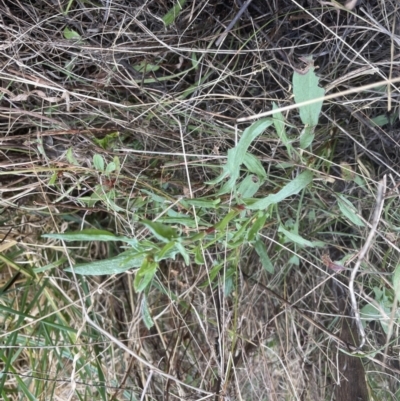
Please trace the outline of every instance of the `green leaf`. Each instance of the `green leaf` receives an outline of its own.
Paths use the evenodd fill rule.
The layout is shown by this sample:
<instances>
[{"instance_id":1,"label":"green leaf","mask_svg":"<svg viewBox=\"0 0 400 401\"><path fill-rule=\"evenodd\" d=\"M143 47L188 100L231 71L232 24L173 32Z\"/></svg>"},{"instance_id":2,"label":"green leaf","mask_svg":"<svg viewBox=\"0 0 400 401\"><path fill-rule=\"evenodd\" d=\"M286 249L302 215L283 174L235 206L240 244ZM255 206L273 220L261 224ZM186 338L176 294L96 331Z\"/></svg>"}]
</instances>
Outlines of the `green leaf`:
<instances>
[{"instance_id":1,"label":"green leaf","mask_svg":"<svg viewBox=\"0 0 400 401\"><path fill-rule=\"evenodd\" d=\"M365 322L375 321L379 321L385 334L387 334L389 329L389 320L385 317L390 316L391 308L387 306L380 302L380 307L382 308L386 315L382 315L381 311L372 304L368 304L361 308L360 313L360 318L361 316L363 326L365 327Z\"/></svg>"},{"instance_id":2,"label":"green leaf","mask_svg":"<svg viewBox=\"0 0 400 401\"><path fill-rule=\"evenodd\" d=\"M152 200L153 201L157 203L161 203L162 204L168 202L167 198L165 198L154 193L150 191L145 190L147 189L142 188L140 191L148 195L149 195Z\"/></svg>"},{"instance_id":3,"label":"green leaf","mask_svg":"<svg viewBox=\"0 0 400 401\"><path fill-rule=\"evenodd\" d=\"M192 234L190 237L185 240L185 242L188 241L189 243L193 243L194 242L203 240L208 234L206 231L200 231L200 232Z\"/></svg>"},{"instance_id":4,"label":"green leaf","mask_svg":"<svg viewBox=\"0 0 400 401\"><path fill-rule=\"evenodd\" d=\"M63 32L65 39L71 40L70 39L76 40L80 40L81 38L81 36L77 32L66 27Z\"/></svg>"},{"instance_id":5,"label":"green leaf","mask_svg":"<svg viewBox=\"0 0 400 401\"><path fill-rule=\"evenodd\" d=\"M253 241L258 233L264 226L265 222L267 218L267 214L265 213L258 212L259 214L255 221L253 223L247 235L247 239L249 242Z\"/></svg>"},{"instance_id":6,"label":"green leaf","mask_svg":"<svg viewBox=\"0 0 400 401\"><path fill-rule=\"evenodd\" d=\"M157 271L158 267L158 263L152 260L150 256L146 256L143 260L142 264L140 268L136 273L134 281L134 287L135 291L139 293L143 291L150 283L154 277Z\"/></svg>"},{"instance_id":7,"label":"green leaf","mask_svg":"<svg viewBox=\"0 0 400 401\"><path fill-rule=\"evenodd\" d=\"M32 269L35 274L38 274L54 268L59 268L63 265L68 261L66 257L65 258L64 256L59 259L56 260L49 264L39 267L34 268Z\"/></svg>"},{"instance_id":8,"label":"green leaf","mask_svg":"<svg viewBox=\"0 0 400 401\"><path fill-rule=\"evenodd\" d=\"M260 135L273 123L273 119L262 119L252 124L250 127L245 129L237 145L234 149L230 149L232 154L227 163L228 167L228 172L231 174L235 174L239 171L239 167L244 161L247 152L249 147L254 140Z\"/></svg>"},{"instance_id":9,"label":"green leaf","mask_svg":"<svg viewBox=\"0 0 400 401\"><path fill-rule=\"evenodd\" d=\"M371 119L372 122L376 125L380 127L381 127L389 123L389 119L387 115L385 114L381 114L383 115L379 115Z\"/></svg>"},{"instance_id":10,"label":"green leaf","mask_svg":"<svg viewBox=\"0 0 400 401\"><path fill-rule=\"evenodd\" d=\"M56 171L55 173L53 173L48 183L49 187L50 186L54 185L57 181L58 179L58 175Z\"/></svg>"},{"instance_id":11,"label":"green leaf","mask_svg":"<svg viewBox=\"0 0 400 401\"><path fill-rule=\"evenodd\" d=\"M112 172L116 170L116 166L114 162L110 162L107 166L105 171L106 175L108 175Z\"/></svg>"},{"instance_id":12,"label":"green leaf","mask_svg":"<svg viewBox=\"0 0 400 401\"><path fill-rule=\"evenodd\" d=\"M244 225L240 226L240 224L236 222L236 231L232 237L229 236L227 246L230 248L236 248L239 246L243 246L244 241L246 236L246 232L248 228L247 226L250 222L248 220Z\"/></svg>"},{"instance_id":13,"label":"green leaf","mask_svg":"<svg viewBox=\"0 0 400 401\"><path fill-rule=\"evenodd\" d=\"M103 157L99 154L95 154L93 157L93 164L96 170L103 172L104 172L104 167L105 165Z\"/></svg>"},{"instance_id":14,"label":"green leaf","mask_svg":"<svg viewBox=\"0 0 400 401\"><path fill-rule=\"evenodd\" d=\"M204 284L208 285L211 283L213 283L219 272L224 266L223 264L219 263L220 264L216 264L211 270L209 274L209 281L208 281Z\"/></svg>"},{"instance_id":15,"label":"green leaf","mask_svg":"<svg viewBox=\"0 0 400 401\"><path fill-rule=\"evenodd\" d=\"M234 283L234 279L236 274L236 267L229 267L223 276L224 283L224 295L227 297L231 294L235 287Z\"/></svg>"},{"instance_id":16,"label":"green leaf","mask_svg":"<svg viewBox=\"0 0 400 401\"><path fill-rule=\"evenodd\" d=\"M240 184L237 190L239 195L240 194L242 198L250 198L255 195L258 191L262 183L259 178L255 175L251 174L252 175L247 175L243 181Z\"/></svg>"},{"instance_id":17,"label":"green leaf","mask_svg":"<svg viewBox=\"0 0 400 401\"><path fill-rule=\"evenodd\" d=\"M311 171L305 171L299 175L293 180L284 186L278 193L270 195L263 199L258 200L254 203L247 206L247 209L256 210L264 210L268 207L273 204L279 203L290 196L298 194L302 190L307 187L307 185L311 183L313 179L313 175Z\"/></svg>"},{"instance_id":18,"label":"green leaf","mask_svg":"<svg viewBox=\"0 0 400 401\"><path fill-rule=\"evenodd\" d=\"M273 274L274 272L274 267L268 255L267 250L264 243L260 240L257 240L254 245L257 254L259 255L261 263L263 267L268 273Z\"/></svg>"},{"instance_id":19,"label":"green leaf","mask_svg":"<svg viewBox=\"0 0 400 401\"><path fill-rule=\"evenodd\" d=\"M279 138L285 146L288 152L290 158L292 153L293 149L293 148L291 144L286 135L285 122L283 114L280 111L273 114L273 120L275 129ZM275 110L279 109L279 108L275 102L273 102L273 110Z\"/></svg>"},{"instance_id":20,"label":"green leaf","mask_svg":"<svg viewBox=\"0 0 400 401\"><path fill-rule=\"evenodd\" d=\"M244 159L244 163L248 171L257 175L260 179L261 180L265 180L267 176L267 174L261 162L257 157L252 154L247 152L245 155Z\"/></svg>"},{"instance_id":21,"label":"green leaf","mask_svg":"<svg viewBox=\"0 0 400 401\"><path fill-rule=\"evenodd\" d=\"M385 290L382 290L378 287L374 286L373 289L375 297L375 300L379 302L387 303L389 300L385 292Z\"/></svg>"},{"instance_id":22,"label":"green leaf","mask_svg":"<svg viewBox=\"0 0 400 401\"><path fill-rule=\"evenodd\" d=\"M301 149L305 149L309 147L312 143L313 141L315 136L314 131L314 127L306 126L303 130L300 137L300 147Z\"/></svg>"},{"instance_id":23,"label":"green leaf","mask_svg":"<svg viewBox=\"0 0 400 401\"><path fill-rule=\"evenodd\" d=\"M113 150L113 148L117 141L119 137L119 133L120 132L116 131L115 132L111 132L108 134L103 138L93 138L93 142L100 147L105 150Z\"/></svg>"},{"instance_id":24,"label":"green leaf","mask_svg":"<svg viewBox=\"0 0 400 401\"><path fill-rule=\"evenodd\" d=\"M147 60L144 60L139 63L133 66L133 68L137 71L141 73L145 73L154 72L160 69L160 66L156 64L152 64L147 62Z\"/></svg>"},{"instance_id":25,"label":"green leaf","mask_svg":"<svg viewBox=\"0 0 400 401\"><path fill-rule=\"evenodd\" d=\"M92 139L94 143L95 143L100 147L105 150L113 150L113 148L117 141L119 137L119 133L120 132L116 131L108 134L103 138L94 138Z\"/></svg>"},{"instance_id":26,"label":"green leaf","mask_svg":"<svg viewBox=\"0 0 400 401\"><path fill-rule=\"evenodd\" d=\"M314 67L310 65L308 72L304 74L300 74L294 71L293 78L293 93L296 104L312 100L323 97L325 92L323 88L319 87L319 80L314 71ZM303 123L313 129L317 125L323 102L321 99L320 101L300 107L300 117Z\"/></svg>"},{"instance_id":27,"label":"green leaf","mask_svg":"<svg viewBox=\"0 0 400 401\"><path fill-rule=\"evenodd\" d=\"M293 93L296 104L313 100L324 96L325 92L323 88L319 87L319 80L314 71L314 66L310 66L306 74L300 74L294 71L293 78ZM322 108L323 100L319 100L319 101L306 105L300 107L299 111L301 120L305 126L300 138L300 147L304 149L310 146L314 138L314 131L315 127L318 123L320 113ZM312 63L312 58L309 62Z\"/></svg>"},{"instance_id":28,"label":"green leaf","mask_svg":"<svg viewBox=\"0 0 400 401\"><path fill-rule=\"evenodd\" d=\"M147 220L142 220L141 223L146 226L157 239L166 243L167 243L174 240L174 239L178 238L178 234L176 230L173 228L164 224Z\"/></svg>"},{"instance_id":29,"label":"green leaf","mask_svg":"<svg viewBox=\"0 0 400 401\"><path fill-rule=\"evenodd\" d=\"M155 254L154 259L157 263L158 262L164 259L171 258L175 258L176 253L178 253L178 251L176 248L176 244L174 241L170 241L158 252Z\"/></svg>"},{"instance_id":30,"label":"green leaf","mask_svg":"<svg viewBox=\"0 0 400 401\"><path fill-rule=\"evenodd\" d=\"M198 70L198 65L200 61L197 56L196 52L195 51L191 53L191 57L192 67L196 70Z\"/></svg>"},{"instance_id":31,"label":"green leaf","mask_svg":"<svg viewBox=\"0 0 400 401\"><path fill-rule=\"evenodd\" d=\"M360 314L363 321L367 321L367 322L371 321L378 320L381 318L381 314L379 310L373 305L371 304L367 304L360 310Z\"/></svg>"},{"instance_id":32,"label":"green leaf","mask_svg":"<svg viewBox=\"0 0 400 401\"><path fill-rule=\"evenodd\" d=\"M187 0L178 0L176 4L169 10L167 14L166 13L162 19L166 27L172 24L173 24L175 20L178 16Z\"/></svg>"},{"instance_id":33,"label":"green leaf","mask_svg":"<svg viewBox=\"0 0 400 401\"><path fill-rule=\"evenodd\" d=\"M113 164L114 163L116 167L116 171L120 171L121 167L119 158L118 156L114 156L113 160Z\"/></svg>"},{"instance_id":34,"label":"green leaf","mask_svg":"<svg viewBox=\"0 0 400 401\"><path fill-rule=\"evenodd\" d=\"M278 229L278 232L283 233L287 239L291 242L299 245L305 247L315 247L314 243L305 239L298 234L287 230L281 225L280 225Z\"/></svg>"},{"instance_id":35,"label":"green leaf","mask_svg":"<svg viewBox=\"0 0 400 401\"><path fill-rule=\"evenodd\" d=\"M105 192L104 188L100 185L96 185L94 191L90 197L80 197L80 200L84 201L93 206L97 201L101 201L105 203L108 208L117 212L121 212L125 210L119 206L114 202L115 196L116 198L116 193L115 189L112 189L106 192Z\"/></svg>"},{"instance_id":36,"label":"green leaf","mask_svg":"<svg viewBox=\"0 0 400 401\"><path fill-rule=\"evenodd\" d=\"M389 116L385 114L384 115L380 115L374 118L372 118L372 122L378 126L382 126L388 124L388 123L393 124L395 124L396 121L399 117L399 113L393 112L395 113L391 113Z\"/></svg>"},{"instance_id":37,"label":"green leaf","mask_svg":"<svg viewBox=\"0 0 400 401\"><path fill-rule=\"evenodd\" d=\"M73 153L73 149L69 147L66 153L66 158L69 163L76 166L80 166L79 162L78 162Z\"/></svg>"},{"instance_id":38,"label":"green leaf","mask_svg":"<svg viewBox=\"0 0 400 401\"><path fill-rule=\"evenodd\" d=\"M154 325L154 321L152 319L151 314L148 307L147 298L145 297L143 297L143 299L141 303L141 312L144 324L149 331Z\"/></svg>"},{"instance_id":39,"label":"green leaf","mask_svg":"<svg viewBox=\"0 0 400 401\"><path fill-rule=\"evenodd\" d=\"M178 224L191 228L197 228L198 226L198 221L196 224L196 222L193 218L185 216L183 217L178 217L182 215L178 214L177 213L177 217L160 217L158 220L158 222L169 224Z\"/></svg>"},{"instance_id":40,"label":"green leaf","mask_svg":"<svg viewBox=\"0 0 400 401\"><path fill-rule=\"evenodd\" d=\"M397 264L397 265L394 271L393 278L393 287L398 301L400 301L400 264Z\"/></svg>"},{"instance_id":41,"label":"green leaf","mask_svg":"<svg viewBox=\"0 0 400 401\"><path fill-rule=\"evenodd\" d=\"M300 261L299 257L295 254L292 254L292 255L288 261L289 266L290 265L293 265L299 267L300 265Z\"/></svg>"},{"instance_id":42,"label":"green leaf","mask_svg":"<svg viewBox=\"0 0 400 401\"><path fill-rule=\"evenodd\" d=\"M355 175L354 180L355 183L361 188L365 190L365 192L367 192L366 187L366 183L364 179L360 176L359 175Z\"/></svg>"},{"instance_id":43,"label":"green leaf","mask_svg":"<svg viewBox=\"0 0 400 401\"><path fill-rule=\"evenodd\" d=\"M177 242L176 243L175 245L179 252L183 258L185 262L185 263L187 267L190 263L190 258L189 254L185 248L181 243Z\"/></svg>"},{"instance_id":44,"label":"green leaf","mask_svg":"<svg viewBox=\"0 0 400 401\"><path fill-rule=\"evenodd\" d=\"M131 244L136 244L138 240L128 238L124 236L118 236L106 230L94 229L84 229L84 230L72 232L45 234L41 236L44 238L50 238L62 240L67 241L65 242L72 241L122 241L127 242Z\"/></svg>"},{"instance_id":45,"label":"green leaf","mask_svg":"<svg viewBox=\"0 0 400 401\"><path fill-rule=\"evenodd\" d=\"M188 199L182 200L182 203L191 206L216 209L219 204L220 204L221 200L222 199L204 199L198 198L200 199Z\"/></svg>"},{"instance_id":46,"label":"green leaf","mask_svg":"<svg viewBox=\"0 0 400 401\"><path fill-rule=\"evenodd\" d=\"M341 175L344 180L350 182L354 180L356 176L356 175L351 165L348 163L344 161L341 161L340 163Z\"/></svg>"},{"instance_id":47,"label":"green leaf","mask_svg":"<svg viewBox=\"0 0 400 401\"><path fill-rule=\"evenodd\" d=\"M202 249L200 245L199 245L195 247L194 251L195 259L195 263L201 265L203 265L205 262L203 255Z\"/></svg>"},{"instance_id":48,"label":"green leaf","mask_svg":"<svg viewBox=\"0 0 400 401\"><path fill-rule=\"evenodd\" d=\"M232 210L219 222L215 225L215 229L218 230L222 231L226 228L230 221L234 219L240 212L240 210L233 209L235 210Z\"/></svg>"},{"instance_id":49,"label":"green leaf","mask_svg":"<svg viewBox=\"0 0 400 401\"><path fill-rule=\"evenodd\" d=\"M340 195L340 196L337 197L339 208L343 215L350 221L354 224L358 226L363 227L365 226L364 222L358 217L356 208L353 205L349 200L344 197Z\"/></svg>"},{"instance_id":50,"label":"green leaf","mask_svg":"<svg viewBox=\"0 0 400 401\"><path fill-rule=\"evenodd\" d=\"M233 189L240 174L240 167L243 163L248 149L252 142L260 135L273 123L273 119L263 119L256 122L249 127L245 129L236 147L228 151L227 163L223 168L221 175L214 180L208 182L208 184L215 184L223 180L225 177L230 176L229 181L223 185L218 194L223 194L229 192Z\"/></svg>"},{"instance_id":51,"label":"green leaf","mask_svg":"<svg viewBox=\"0 0 400 401\"><path fill-rule=\"evenodd\" d=\"M137 268L141 266L146 254L142 252L135 251L129 250L115 257L111 258L77 265L73 267L75 274L82 275L102 275L117 274L122 273L132 268ZM71 268L67 268L63 270L71 273Z\"/></svg>"}]
</instances>

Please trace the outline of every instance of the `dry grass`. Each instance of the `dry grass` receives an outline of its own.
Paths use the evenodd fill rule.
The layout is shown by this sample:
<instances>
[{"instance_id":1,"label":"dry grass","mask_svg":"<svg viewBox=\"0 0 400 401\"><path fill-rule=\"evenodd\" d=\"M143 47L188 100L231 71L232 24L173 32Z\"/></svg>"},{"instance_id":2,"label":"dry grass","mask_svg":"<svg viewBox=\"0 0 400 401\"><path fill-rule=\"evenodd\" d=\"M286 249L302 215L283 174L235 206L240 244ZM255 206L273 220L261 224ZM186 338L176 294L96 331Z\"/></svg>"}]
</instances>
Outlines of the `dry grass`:
<instances>
[{"instance_id":1,"label":"dry grass","mask_svg":"<svg viewBox=\"0 0 400 401\"><path fill-rule=\"evenodd\" d=\"M378 181L386 174L389 180L383 212L376 234L355 284L359 305L377 304L377 291L385 292L379 308L394 307L385 311L392 334L389 339L377 321L368 322L364 362L371 399L398 400L398 318L391 274L398 264L399 96L399 10L395 1L363 3L351 12L314 2L283 0L268 3L255 0L218 48L214 43L238 11L236 2L189 1L169 26L162 21L175 2L163 1L45 1L29 2L0 0L0 201L3 236L12 230L2 244L0 257L2 342L0 388L3 399L106 400L333 400L334 387L340 380L336 343L340 328L334 280L346 282L347 270L340 277L324 266L322 256L328 252L334 261L347 257L351 268L368 235ZM282 168L283 163L313 170L318 175L309 189L273 208L261 234L276 272L269 274L262 268L258 256L246 241L232 249L226 245L242 224L239 216L227 230L226 239L202 250L204 264L186 263L180 258L162 261L151 289L146 294L133 291L134 271L108 276L76 276L63 270L73 264L110 258L122 252L122 243L86 242L65 243L41 238L41 234L96 228L144 241L153 239L141 221L185 217L186 234L209 228L221 220L236 202L235 194L218 196L218 186L204 184L218 175L227 155L248 123L237 125L235 120L271 110L273 101L281 107L292 105L292 73L305 67L301 57L313 55L322 87L338 96L325 102L313 145L292 161L272 129L259 137L250 150L264 165L269 177L259 197L276 191L296 176L296 168ZM359 227L341 215L337 200L340 194L351 200L365 224ZM277 229L282 225L311 241L324 241L325 247L306 248L291 242ZM288 134L295 148L302 126L296 112L287 112ZM184 204L180 199L221 199L220 207L204 208ZM109 173L100 170L92 157L101 155L106 165L117 160L121 166ZM146 297L154 324L149 330L143 322L143 302ZM368 90L363 87L383 80L394 81ZM351 169L351 178L346 177L343 166ZM360 89L348 95L339 94L353 88Z\"/></svg>"}]
</instances>

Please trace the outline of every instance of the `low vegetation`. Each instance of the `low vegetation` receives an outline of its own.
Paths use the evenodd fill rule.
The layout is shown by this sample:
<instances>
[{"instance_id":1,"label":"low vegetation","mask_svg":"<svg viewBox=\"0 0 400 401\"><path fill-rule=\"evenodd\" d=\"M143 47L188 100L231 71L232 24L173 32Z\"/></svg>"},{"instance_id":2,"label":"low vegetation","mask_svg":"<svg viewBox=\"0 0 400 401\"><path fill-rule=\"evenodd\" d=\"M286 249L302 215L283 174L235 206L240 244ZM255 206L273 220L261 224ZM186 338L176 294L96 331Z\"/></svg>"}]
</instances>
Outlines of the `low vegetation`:
<instances>
[{"instance_id":1,"label":"low vegetation","mask_svg":"<svg viewBox=\"0 0 400 401\"><path fill-rule=\"evenodd\" d=\"M0 260L1 373L0 392L4 400L293 400L399 400L398 388L399 290L400 283L398 202L399 128L398 6L393 2L370 2L352 7L325 2L282 0L273 3L229 1L113 1L12 2L0 0L0 168L1 247Z\"/></svg>"}]
</instances>

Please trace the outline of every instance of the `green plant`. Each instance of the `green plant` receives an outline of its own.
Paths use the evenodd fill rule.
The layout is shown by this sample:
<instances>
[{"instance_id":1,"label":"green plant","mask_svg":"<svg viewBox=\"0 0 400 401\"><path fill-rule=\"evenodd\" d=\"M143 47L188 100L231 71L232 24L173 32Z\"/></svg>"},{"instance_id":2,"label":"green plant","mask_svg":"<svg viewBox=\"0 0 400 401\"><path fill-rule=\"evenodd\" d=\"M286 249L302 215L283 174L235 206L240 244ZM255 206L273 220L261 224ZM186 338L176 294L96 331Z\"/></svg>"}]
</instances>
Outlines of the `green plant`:
<instances>
[{"instance_id":1,"label":"green plant","mask_svg":"<svg viewBox=\"0 0 400 401\"><path fill-rule=\"evenodd\" d=\"M372 287L374 303L368 303L360 310L360 314L364 326L366 326L367 322L375 321L379 322L386 335L391 335L394 323L397 326L400 322L400 311L398 308L398 304L400 297L400 264L395 267L392 280L393 288L378 287L376 286Z\"/></svg>"},{"instance_id":2,"label":"green plant","mask_svg":"<svg viewBox=\"0 0 400 401\"><path fill-rule=\"evenodd\" d=\"M296 152L286 133L284 118L274 104L276 111L274 118L268 118L257 121L245 130L236 146L228 151L227 161L218 177L206 183L211 187L216 187L215 195L196 199L180 199L166 211L165 215L152 221L142 217L137 220L147 232L144 239L140 240L116 235L103 230L89 230L60 234L48 234L43 237L68 241L119 241L126 244L127 250L109 259L81 264L66 269L80 275L103 275L121 273L130 269L136 269L134 287L137 292L148 292L162 260L174 259L179 255L187 265L193 262L199 265L204 264L204 252L213 247L228 250L227 260L235 259L235 249L244 245L254 248L267 272L274 273L274 267L260 233L264 227L273 217L276 205L301 192L312 183L314 174L304 166L304 171L296 173L292 165L288 164L286 173L288 177L294 173L295 178L287 179L287 183L273 183L274 191L260 198L256 197L269 178L264 167L258 158L249 152L250 147L270 126L274 126L278 136L286 147L291 158ZM320 97L321 92L312 67L307 74L295 76L294 83L295 99L300 102L311 99L315 96ZM299 231L299 221L289 226L288 222L279 225L280 242L284 244L289 242L298 247L324 246L323 242L310 241L302 237ZM302 135L308 140L301 140L301 145L310 145L322 102L301 107L300 114L302 121L306 126ZM104 191L103 185L97 185L90 197L80 198L90 206L101 200L116 212L122 210L113 200L115 196L115 190ZM94 169L107 176L120 170L118 157L106 166L103 156L96 154L93 159ZM208 276L212 284L224 265L221 261L216 261ZM165 204L165 199L148 192L156 205ZM208 210L213 210L216 216L220 216L216 222L208 221ZM224 278L232 283L234 270L229 270ZM144 307L146 324L152 325L148 310ZM229 205L223 201L226 194L230 195ZM192 215L188 214L191 208L196 212ZM178 212L177 208L186 212Z\"/></svg>"},{"instance_id":3,"label":"green plant","mask_svg":"<svg viewBox=\"0 0 400 401\"><path fill-rule=\"evenodd\" d=\"M345 280L369 231L377 180L391 170L377 233L354 284L356 301L373 304L382 315L369 314L387 323L386 345L378 323L366 326L367 344L355 357L368 362L366 377L374 399L399 399L395 372L391 367L399 344L396 290L386 275L398 262L399 223L398 170L398 111L394 49L396 45L395 2L377 2L367 19L359 12L340 11L333 31L329 4L306 9L307 36L299 35L304 27L304 10L294 3L283 13L270 13L254 1L220 46L214 44L219 31L239 11L220 2L69 0L65 3L37 0L28 6L23 2L0 2L2 17L1 122L0 239L12 227L9 238L0 245L1 399L137 400L225 398L257 400L333 400L334 384L357 382L338 360L334 340L340 333L340 319L330 285L335 279ZM249 135L249 122L234 131L234 118L265 113L271 118L258 123L267 126L262 133ZM311 63L297 56L304 52L318 56L315 69L328 95L320 115L323 91ZM37 239L43 232L73 234L66 242L53 238ZM385 37L394 46L379 46ZM345 41L337 36L345 28Z\"/></svg>"}]
</instances>

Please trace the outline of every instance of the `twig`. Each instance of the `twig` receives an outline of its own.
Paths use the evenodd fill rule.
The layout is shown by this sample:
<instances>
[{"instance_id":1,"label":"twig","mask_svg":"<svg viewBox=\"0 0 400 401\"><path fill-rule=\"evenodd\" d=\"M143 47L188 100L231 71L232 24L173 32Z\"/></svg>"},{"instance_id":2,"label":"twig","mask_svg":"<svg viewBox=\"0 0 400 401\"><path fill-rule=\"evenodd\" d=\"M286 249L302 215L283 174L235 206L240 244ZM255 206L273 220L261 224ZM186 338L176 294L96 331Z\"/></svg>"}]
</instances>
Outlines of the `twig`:
<instances>
[{"instance_id":1,"label":"twig","mask_svg":"<svg viewBox=\"0 0 400 401\"><path fill-rule=\"evenodd\" d=\"M239 11L236 15L235 17L227 27L225 30L219 37L215 43L216 46L219 46L223 41L226 37L229 32L233 27L248 7L252 1L253 0L247 0L242 6Z\"/></svg>"},{"instance_id":2,"label":"twig","mask_svg":"<svg viewBox=\"0 0 400 401\"><path fill-rule=\"evenodd\" d=\"M354 284L355 278L363 260L367 253L369 249L374 236L376 232L380 217L383 208L384 200L384 195L386 188L386 174L383 178L379 183L378 188L376 199L376 204L374 213L372 221L371 229L365 243L360 252L356 263L353 269L350 277L349 286L349 290L351 301L352 308L354 315L359 334L361 338L360 344L357 350L359 350L364 346L366 337L364 329L361 320L354 291Z\"/></svg>"},{"instance_id":3,"label":"twig","mask_svg":"<svg viewBox=\"0 0 400 401\"><path fill-rule=\"evenodd\" d=\"M146 394L148 388L152 377L153 376L153 372L154 371L150 370L150 373L147 380L141 396L140 401L144 401Z\"/></svg>"}]
</instances>

